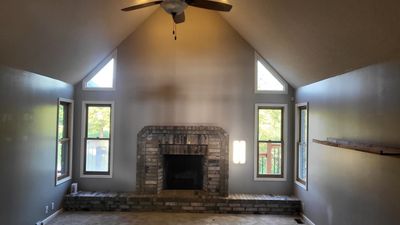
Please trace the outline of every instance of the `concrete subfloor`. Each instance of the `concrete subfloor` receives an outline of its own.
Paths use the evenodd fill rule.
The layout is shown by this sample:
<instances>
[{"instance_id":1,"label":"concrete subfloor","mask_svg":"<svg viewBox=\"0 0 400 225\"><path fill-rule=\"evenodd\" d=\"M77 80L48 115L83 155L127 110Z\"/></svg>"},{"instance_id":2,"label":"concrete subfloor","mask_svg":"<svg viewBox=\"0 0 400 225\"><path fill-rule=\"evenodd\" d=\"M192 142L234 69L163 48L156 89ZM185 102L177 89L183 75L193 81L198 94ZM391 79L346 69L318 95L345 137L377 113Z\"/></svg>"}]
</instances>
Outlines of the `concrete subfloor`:
<instances>
[{"instance_id":1,"label":"concrete subfloor","mask_svg":"<svg viewBox=\"0 0 400 225\"><path fill-rule=\"evenodd\" d=\"M137 225L215 225L231 225L235 224L246 225L295 225L299 224L293 219L300 218L295 216L267 215L241 214L217 214L195 213L173 213L151 212L64 212L52 220L48 225ZM308 224L305 221L304 224Z\"/></svg>"}]
</instances>

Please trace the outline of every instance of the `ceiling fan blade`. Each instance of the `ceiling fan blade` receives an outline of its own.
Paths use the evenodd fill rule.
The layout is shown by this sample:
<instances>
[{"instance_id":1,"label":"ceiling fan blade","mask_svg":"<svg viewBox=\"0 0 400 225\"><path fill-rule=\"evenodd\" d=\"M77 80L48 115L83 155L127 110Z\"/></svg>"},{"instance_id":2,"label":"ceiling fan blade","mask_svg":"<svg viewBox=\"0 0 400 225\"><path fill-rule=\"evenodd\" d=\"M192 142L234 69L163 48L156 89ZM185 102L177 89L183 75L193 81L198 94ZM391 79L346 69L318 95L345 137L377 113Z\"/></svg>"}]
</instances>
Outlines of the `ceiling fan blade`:
<instances>
[{"instance_id":1,"label":"ceiling fan blade","mask_svg":"<svg viewBox=\"0 0 400 225\"><path fill-rule=\"evenodd\" d=\"M183 23L185 20L185 14L183 11L182 13L173 15L173 19L176 24Z\"/></svg>"},{"instance_id":2,"label":"ceiling fan blade","mask_svg":"<svg viewBox=\"0 0 400 225\"><path fill-rule=\"evenodd\" d=\"M227 12L231 10L232 9L232 5L229 4L221 1L213 0L185 0L186 3L191 6L207 9Z\"/></svg>"},{"instance_id":3,"label":"ceiling fan blade","mask_svg":"<svg viewBox=\"0 0 400 225\"><path fill-rule=\"evenodd\" d=\"M156 5L161 3L163 1L161 0L156 1L152 0L148 0L146 1L139 1L139 3L132 6L121 9L123 11L130 11L143 8L146 7Z\"/></svg>"}]
</instances>

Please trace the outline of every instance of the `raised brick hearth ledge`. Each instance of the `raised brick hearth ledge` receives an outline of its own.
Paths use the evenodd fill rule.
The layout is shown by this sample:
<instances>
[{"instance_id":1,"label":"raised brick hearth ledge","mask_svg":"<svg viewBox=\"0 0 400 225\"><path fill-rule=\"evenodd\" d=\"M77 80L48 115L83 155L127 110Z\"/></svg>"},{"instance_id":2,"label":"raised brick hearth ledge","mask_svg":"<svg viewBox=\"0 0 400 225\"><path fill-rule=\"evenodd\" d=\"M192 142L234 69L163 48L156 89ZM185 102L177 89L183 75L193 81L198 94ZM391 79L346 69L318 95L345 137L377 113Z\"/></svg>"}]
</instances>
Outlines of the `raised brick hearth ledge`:
<instances>
[{"instance_id":1,"label":"raised brick hearth ledge","mask_svg":"<svg viewBox=\"0 0 400 225\"><path fill-rule=\"evenodd\" d=\"M190 197L185 195L179 196L148 195L131 193L97 192L79 192L76 194L70 194L65 197L64 206L64 210L77 211L151 211L174 212L190 212L213 213L239 213L262 214L274 214L295 215L301 213L301 201L295 197L285 196L264 195L254 194L231 194L226 197L222 197L216 196L212 197L206 196L194 196Z\"/></svg>"}]
</instances>

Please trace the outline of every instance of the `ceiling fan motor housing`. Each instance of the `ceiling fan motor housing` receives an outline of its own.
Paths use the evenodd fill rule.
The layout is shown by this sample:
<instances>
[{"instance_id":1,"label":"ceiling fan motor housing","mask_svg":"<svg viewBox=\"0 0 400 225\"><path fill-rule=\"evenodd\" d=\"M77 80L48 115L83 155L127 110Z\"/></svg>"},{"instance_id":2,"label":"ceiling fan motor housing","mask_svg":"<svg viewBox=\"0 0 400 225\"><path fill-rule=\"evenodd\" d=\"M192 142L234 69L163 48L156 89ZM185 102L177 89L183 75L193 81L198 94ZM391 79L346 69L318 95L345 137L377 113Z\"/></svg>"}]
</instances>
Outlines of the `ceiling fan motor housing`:
<instances>
[{"instance_id":1,"label":"ceiling fan motor housing","mask_svg":"<svg viewBox=\"0 0 400 225\"><path fill-rule=\"evenodd\" d=\"M188 4L184 1L186 0L164 0L161 4L161 6L167 13L175 15L181 14L188 6Z\"/></svg>"}]
</instances>

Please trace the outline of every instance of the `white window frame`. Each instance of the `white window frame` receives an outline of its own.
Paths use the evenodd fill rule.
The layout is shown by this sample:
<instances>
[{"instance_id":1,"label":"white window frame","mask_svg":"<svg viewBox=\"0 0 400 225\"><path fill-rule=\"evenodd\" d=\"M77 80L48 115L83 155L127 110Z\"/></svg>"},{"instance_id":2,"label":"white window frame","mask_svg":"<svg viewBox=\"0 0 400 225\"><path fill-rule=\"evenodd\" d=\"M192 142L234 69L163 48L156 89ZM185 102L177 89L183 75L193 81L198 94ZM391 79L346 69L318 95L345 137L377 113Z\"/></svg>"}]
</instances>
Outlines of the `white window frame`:
<instances>
[{"instance_id":1,"label":"white window frame","mask_svg":"<svg viewBox=\"0 0 400 225\"><path fill-rule=\"evenodd\" d=\"M114 119L115 109L115 105L114 101L83 101L82 104L82 114L81 135L81 160L80 165L81 163L80 176L82 178L112 178L113 176L113 160L114 138L114 126L115 122ZM103 105L101 104L107 105L111 105L111 118L110 133L111 131L110 140L110 159L109 157L110 163L109 161L110 169L110 173L106 175L100 174L99 175L93 174L84 174L85 157L86 151L85 153L85 149L86 115L86 105L90 104L88 105L93 104Z\"/></svg>"},{"instance_id":2,"label":"white window frame","mask_svg":"<svg viewBox=\"0 0 400 225\"><path fill-rule=\"evenodd\" d=\"M307 142L307 162L306 160L307 168L306 172L307 176L307 179L304 185L303 183L302 183L297 180L298 166L298 146L299 132L300 127L299 126L299 115L300 111L299 108L305 106L307 109L307 138L309 139L309 135L308 137L309 131L309 106L308 102L302 102L304 103L299 103L295 105L295 128L294 151L295 158L294 169L294 183L300 187L307 191L308 190L309 172L308 174L309 168L309 164L308 166L309 158L309 141L308 139Z\"/></svg>"},{"instance_id":3,"label":"white window frame","mask_svg":"<svg viewBox=\"0 0 400 225\"><path fill-rule=\"evenodd\" d=\"M104 59L83 79L82 84L82 89L86 91L114 91L117 89L115 88L116 82L116 76L117 68L116 70L117 64L117 50L114 50L111 54ZM111 59L114 59L113 74L113 83L112 88L98 87L87 87L87 83L108 63Z\"/></svg>"},{"instance_id":4,"label":"white window frame","mask_svg":"<svg viewBox=\"0 0 400 225\"><path fill-rule=\"evenodd\" d=\"M287 181L287 171L288 149L288 109L287 104L263 104L257 103L259 104L255 104L254 123L254 170L253 172L255 181ZM258 154L258 147L257 149L258 141L258 108L261 107L282 107L284 111L283 126L283 136L284 134L283 141L283 157L284 157L282 169L283 169L283 177L279 178L267 177L259 177L257 176L258 170L257 166Z\"/></svg>"},{"instance_id":5,"label":"white window frame","mask_svg":"<svg viewBox=\"0 0 400 225\"><path fill-rule=\"evenodd\" d=\"M55 185L57 186L68 181L72 179L72 168L73 162L72 164L73 158L73 130L74 110L74 101L70 99L62 98L58 98L57 107L57 132L56 137L57 135L56 145L56 149L55 178ZM68 119L68 127L69 125L68 134L70 139L69 150L69 175L66 177L60 180L57 179L57 163L58 143L58 119L59 115L58 114L59 106L61 102L65 102L69 104Z\"/></svg>"},{"instance_id":6,"label":"white window frame","mask_svg":"<svg viewBox=\"0 0 400 225\"><path fill-rule=\"evenodd\" d=\"M255 71L255 93L258 94L287 94L288 92L288 85L287 83L277 71L264 59L256 52L255 53L254 67ZM260 61L271 74L279 81L280 81L284 88L285 89L281 91L265 90L258 90L258 69L257 62Z\"/></svg>"}]
</instances>

